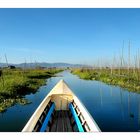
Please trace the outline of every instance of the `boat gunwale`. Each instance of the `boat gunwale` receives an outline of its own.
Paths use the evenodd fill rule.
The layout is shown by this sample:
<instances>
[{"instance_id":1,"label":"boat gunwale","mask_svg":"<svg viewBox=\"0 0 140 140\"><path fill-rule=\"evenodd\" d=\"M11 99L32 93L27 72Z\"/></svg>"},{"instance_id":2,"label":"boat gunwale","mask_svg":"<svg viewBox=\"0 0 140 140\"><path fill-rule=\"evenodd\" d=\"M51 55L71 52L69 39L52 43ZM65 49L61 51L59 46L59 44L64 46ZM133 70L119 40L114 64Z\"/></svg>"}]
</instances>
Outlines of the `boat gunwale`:
<instances>
[{"instance_id":1,"label":"boat gunwale","mask_svg":"<svg viewBox=\"0 0 140 140\"><path fill-rule=\"evenodd\" d=\"M32 132L34 128L42 113L50 101L51 99L52 98L47 95L45 98L38 107L35 111L31 117L28 121L24 128L23 128L22 132Z\"/></svg>"},{"instance_id":2,"label":"boat gunwale","mask_svg":"<svg viewBox=\"0 0 140 140\"><path fill-rule=\"evenodd\" d=\"M83 115L84 117L84 118L86 121L90 129L89 133L90 132L101 132L101 131L95 120L93 118L86 108L80 100L75 94L74 97L73 97L76 104L79 108L81 113L85 115Z\"/></svg>"},{"instance_id":3,"label":"boat gunwale","mask_svg":"<svg viewBox=\"0 0 140 140\"><path fill-rule=\"evenodd\" d=\"M64 80L60 80L46 96L44 99L35 111L23 129L22 132L32 132L38 120L43 112L43 110L44 110L51 99L52 91L54 91L54 88L58 86L57 85L61 82L64 82L69 89L70 90L70 94L68 94L73 96L73 99L78 107L79 107L80 111L83 115L87 123L90 128L90 131L88 132L98 132L102 131L100 129L93 118L90 114L86 108L78 98L72 91ZM65 95L64 93L63 95ZM58 93L59 95L59 92Z\"/></svg>"}]
</instances>

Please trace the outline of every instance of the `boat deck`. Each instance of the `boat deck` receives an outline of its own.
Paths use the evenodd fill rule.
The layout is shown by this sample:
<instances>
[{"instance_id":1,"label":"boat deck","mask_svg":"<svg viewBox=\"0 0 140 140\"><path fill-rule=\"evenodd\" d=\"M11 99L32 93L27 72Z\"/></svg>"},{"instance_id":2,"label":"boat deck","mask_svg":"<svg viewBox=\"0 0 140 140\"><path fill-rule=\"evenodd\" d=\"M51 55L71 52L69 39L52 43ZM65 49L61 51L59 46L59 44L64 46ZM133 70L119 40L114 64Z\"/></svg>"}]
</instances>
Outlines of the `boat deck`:
<instances>
[{"instance_id":1,"label":"boat deck","mask_svg":"<svg viewBox=\"0 0 140 140\"><path fill-rule=\"evenodd\" d=\"M69 111L63 110L59 111L55 111L53 122L50 129L51 132L73 132L73 130L70 122Z\"/></svg>"}]
</instances>

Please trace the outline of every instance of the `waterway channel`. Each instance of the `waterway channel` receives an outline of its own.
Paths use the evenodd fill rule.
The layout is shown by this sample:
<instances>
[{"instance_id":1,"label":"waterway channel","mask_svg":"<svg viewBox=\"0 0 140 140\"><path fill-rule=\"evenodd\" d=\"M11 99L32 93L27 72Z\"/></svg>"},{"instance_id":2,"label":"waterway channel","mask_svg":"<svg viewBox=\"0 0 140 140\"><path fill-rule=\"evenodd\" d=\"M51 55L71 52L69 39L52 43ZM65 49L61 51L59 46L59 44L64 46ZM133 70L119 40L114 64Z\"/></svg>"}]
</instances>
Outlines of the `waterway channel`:
<instances>
[{"instance_id":1,"label":"waterway channel","mask_svg":"<svg viewBox=\"0 0 140 140\"><path fill-rule=\"evenodd\" d=\"M136 93L130 92L119 87L115 86L108 85L104 83L97 81L83 80L78 78L78 76L72 74L68 71L64 71L62 72L57 74L57 77L52 77L46 80L47 84L39 88L36 94L32 94L32 93L25 96L25 98L32 102L30 103L32 104L22 105L17 104L9 108L8 108L6 112L0 113L0 131L3 132L18 132L22 131L23 128L41 102L49 92L55 85L60 79L64 79L71 89L81 101L85 106L88 110L89 112L97 123L102 132L135 132L140 131L140 94Z\"/></svg>"}]
</instances>

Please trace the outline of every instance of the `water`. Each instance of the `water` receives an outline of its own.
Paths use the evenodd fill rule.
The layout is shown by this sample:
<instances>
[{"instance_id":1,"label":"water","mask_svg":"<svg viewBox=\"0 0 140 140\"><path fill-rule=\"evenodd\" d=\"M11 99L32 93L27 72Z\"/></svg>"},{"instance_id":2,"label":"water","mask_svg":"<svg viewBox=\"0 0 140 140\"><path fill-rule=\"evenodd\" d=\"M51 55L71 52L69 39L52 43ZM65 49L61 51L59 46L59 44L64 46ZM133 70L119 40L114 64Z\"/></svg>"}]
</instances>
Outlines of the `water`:
<instances>
[{"instance_id":1,"label":"water","mask_svg":"<svg viewBox=\"0 0 140 140\"><path fill-rule=\"evenodd\" d=\"M105 132L109 132L114 131L116 132L125 131L129 132L134 131L139 131L140 129L140 94L129 92L126 90L122 89L118 87L107 85L101 82L95 81L88 81L79 79L77 76L73 75L67 71L58 74L58 77L53 77L47 80L47 85L40 87L36 94L25 95L25 99L26 98L32 102L32 104L25 105L23 106L18 104L7 109L7 111L3 113L0 113L0 131L12 132L17 131L21 131L27 122L38 106L44 98L59 80L63 78L67 83L72 90L77 96L85 106L93 117L102 131Z\"/></svg>"}]
</instances>

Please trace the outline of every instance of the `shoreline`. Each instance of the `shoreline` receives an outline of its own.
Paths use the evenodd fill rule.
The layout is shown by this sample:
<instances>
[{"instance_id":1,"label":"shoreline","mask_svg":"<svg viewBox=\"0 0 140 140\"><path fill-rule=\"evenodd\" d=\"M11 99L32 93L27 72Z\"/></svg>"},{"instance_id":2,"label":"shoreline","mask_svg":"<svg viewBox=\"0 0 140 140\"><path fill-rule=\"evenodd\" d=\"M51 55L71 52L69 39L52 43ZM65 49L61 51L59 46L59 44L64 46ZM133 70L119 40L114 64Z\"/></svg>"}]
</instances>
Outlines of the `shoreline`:
<instances>
[{"instance_id":1,"label":"shoreline","mask_svg":"<svg viewBox=\"0 0 140 140\"><path fill-rule=\"evenodd\" d=\"M132 92L140 93L140 88L139 81L135 80L137 79L132 78L132 75L129 76L125 75L120 75L122 76L115 74L110 74L109 71L105 72L103 71L105 70L86 70L78 69L76 70L77 69L73 70L72 69L71 73L77 75L80 79L89 80L93 80L100 81L109 85L117 86L121 86L120 87L129 91ZM126 69L124 72L125 74Z\"/></svg>"},{"instance_id":2,"label":"shoreline","mask_svg":"<svg viewBox=\"0 0 140 140\"><path fill-rule=\"evenodd\" d=\"M24 71L25 70L19 69L9 70L5 69L7 70L3 70L3 76L4 82L3 82L1 77L0 84L0 112L5 112L7 108L8 108L12 106L17 103L23 105L28 104L31 102L24 98L25 95L32 93L34 94L39 88L41 86L45 85L46 83L46 79L47 79L56 75L55 74L60 72L63 70L59 69L50 69L52 70L45 69L41 70L37 69L32 69Z\"/></svg>"}]
</instances>

